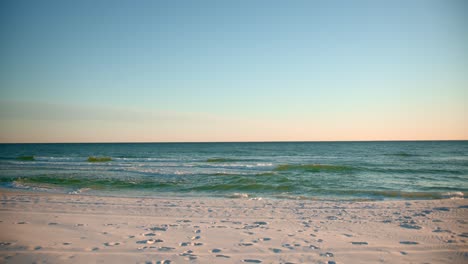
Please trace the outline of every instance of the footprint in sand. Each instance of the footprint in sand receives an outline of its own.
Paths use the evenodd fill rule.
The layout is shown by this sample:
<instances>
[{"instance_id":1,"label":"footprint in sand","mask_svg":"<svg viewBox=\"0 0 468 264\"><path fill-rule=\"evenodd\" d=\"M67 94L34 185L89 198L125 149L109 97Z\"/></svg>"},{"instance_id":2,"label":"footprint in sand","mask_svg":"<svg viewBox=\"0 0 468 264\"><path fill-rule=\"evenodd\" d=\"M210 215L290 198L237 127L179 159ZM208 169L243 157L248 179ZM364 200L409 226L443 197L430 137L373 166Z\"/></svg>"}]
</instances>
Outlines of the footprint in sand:
<instances>
[{"instance_id":1,"label":"footprint in sand","mask_svg":"<svg viewBox=\"0 0 468 264\"><path fill-rule=\"evenodd\" d=\"M158 250L159 251L167 252L168 251L174 250L176 248L168 247L159 247Z\"/></svg>"},{"instance_id":2,"label":"footprint in sand","mask_svg":"<svg viewBox=\"0 0 468 264\"><path fill-rule=\"evenodd\" d=\"M169 264L172 262L169 260L164 260L160 261L157 261L156 264ZM148 262L151 263L153 262Z\"/></svg>"},{"instance_id":3,"label":"footprint in sand","mask_svg":"<svg viewBox=\"0 0 468 264\"><path fill-rule=\"evenodd\" d=\"M103 244L106 246L116 246L121 244L118 242L107 242Z\"/></svg>"},{"instance_id":4,"label":"footprint in sand","mask_svg":"<svg viewBox=\"0 0 468 264\"><path fill-rule=\"evenodd\" d=\"M325 252L327 253L321 253L320 256L329 257L334 257L334 254L330 252Z\"/></svg>"},{"instance_id":5,"label":"footprint in sand","mask_svg":"<svg viewBox=\"0 0 468 264\"><path fill-rule=\"evenodd\" d=\"M413 245L420 244L418 242L410 241L401 241L398 243L406 245Z\"/></svg>"},{"instance_id":6,"label":"footprint in sand","mask_svg":"<svg viewBox=\"0 0 468 264\"><path fill-rule=\"evenodd\" d=\"M449 211L451 210L447 207L436 207L434 208L433 209L433 210L442 211Z\"/></svg>"},{"instance_id":7,"label":"footprint in sand","mask_svg":"<svg viewBox=\"0 0 468 264\"><path fill-rule=\"evenodd\" d=\"M244 259L243 262L250 263L262 263L262 261L261 260L253 259Z\"/></svg>"},{"instance_id":8,"label":"footprint in sand","mask_svg":"<svg viewBox=\"0 0 468 264\"><path fill-rule=\"evenodd\" d=\"M150 239L146 240L142 240L135 242L138 244L151 244L163 242L163 240L159 239Z\"/></svg>"},{"instance_id":9,"label":"footprint in sand","mask_svg":"<svg viewBox=\"0 0 468 264\"><path fill-rule=\"evenodd\" d=\"M193 251L192 250L188 250L183 253L178 254L181 256L183 256L188 257L185 259L192 260L197 259L197 255L193 254Z\"/></svg>"},{"instance_id":10,"label":"footprint in sand","mask_svg":"<svg viewBox=\"0 0 468 264\"><path fill-rule=\"evenodd\" d=\"M451 233L451 231L450 230L446 230L442 229L439 227L438 227L434 230L433 231L433 232L440 233Z\"/></svg>"},{"instance_id":11,"label":"footprint in sand","mask_svg":"<svg viewBox=\"0 0 468 264\"><path fill-rule=\"evenodd\" d=\"M350 242L354 245L368 245L368 242Z\"/></svg>"},{"instance_id":12,"label":"footprint in sand","mask_svg":"<svg viewBox=\"0 0 468 264\"><path fill-rule=\"evenodd\" d=\"M274 248L270 248L271 251L275 253L280 253L283 251L280 249Z\"/></svg>"},{"instance_id":13,"label":"footprint in sand","mask_svg":"<svg viewBox=\"0 0 468 264\"><path fill-rule=\"evenodd\" d=\"M415 225L413 225L405 223L404 224L400 224L400 227L408 229L414 229L418 230L422 228L422 227Z\"/></svg>"},{"instance_id":14,"label":"footprint in sand","mask_svg":"<svg viewBox=\"0 0 468 264\"><path fill-rule=\"evenodd\" d=\"M154 231L164 231L162 232L167 231L167 227L151 227L153 228L149 228L149 230Z\"/></svg>"},{"instance_id":15,"label":"footprint in sand","mask_svg":"<svg viewBox=\"0 0 468 264\"><path fill-rule=\"evenodd\" d=\"M289 244L282 244L282 247L287 248L291 250L292 250L295 248L293 247Z\"/></svg>"}]
</instances>

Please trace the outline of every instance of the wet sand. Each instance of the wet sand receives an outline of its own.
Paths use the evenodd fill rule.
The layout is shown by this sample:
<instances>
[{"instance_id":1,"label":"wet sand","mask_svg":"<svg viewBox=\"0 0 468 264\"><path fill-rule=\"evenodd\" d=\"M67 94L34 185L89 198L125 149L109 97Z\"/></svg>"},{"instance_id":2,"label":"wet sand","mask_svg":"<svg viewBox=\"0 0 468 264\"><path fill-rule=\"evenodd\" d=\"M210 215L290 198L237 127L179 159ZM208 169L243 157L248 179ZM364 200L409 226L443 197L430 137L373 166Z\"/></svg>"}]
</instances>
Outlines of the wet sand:
<instances>
[{"instance_id":1,"label":"wet sand","mask_svg":"<svg viewBox=\"0 0 468 264\"><path fill-rule=\"evenodd\" d=\"M468 263L468 202L463 199L395 201L359 202L304 201L288 200L192 198L129 198L23 192L0 189L1 202L0 211L0 263L219 263Z\"/></svg>"}]
</instances>

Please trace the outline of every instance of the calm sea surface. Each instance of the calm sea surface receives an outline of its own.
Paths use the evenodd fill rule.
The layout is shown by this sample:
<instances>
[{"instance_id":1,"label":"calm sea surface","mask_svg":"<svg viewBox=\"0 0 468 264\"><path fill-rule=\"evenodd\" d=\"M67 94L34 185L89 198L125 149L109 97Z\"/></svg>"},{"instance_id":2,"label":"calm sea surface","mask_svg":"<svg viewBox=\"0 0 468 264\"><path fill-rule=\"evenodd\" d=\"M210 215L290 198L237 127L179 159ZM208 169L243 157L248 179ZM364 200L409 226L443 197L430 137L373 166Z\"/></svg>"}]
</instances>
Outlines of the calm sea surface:
<instances>
[{"instance_id":1,"label":"calm sea surface","mask_svg":"<svg viewBox=\"0 0 468 264\"><path fill-rule=\"evenodd\" d=\"M468 141L439 141L421 142L303 142L263 143L172 143L64 144L0 144L0 187L5 188L52 192L121 196L182 196L186 197L199 196L241 198L264 197L287 199L336 199L340 200L359 199L435 199L451 197L461 198L468 194ZM92 159L88 157L98 157L97 161Z\"/></svg>"}]
</instances>

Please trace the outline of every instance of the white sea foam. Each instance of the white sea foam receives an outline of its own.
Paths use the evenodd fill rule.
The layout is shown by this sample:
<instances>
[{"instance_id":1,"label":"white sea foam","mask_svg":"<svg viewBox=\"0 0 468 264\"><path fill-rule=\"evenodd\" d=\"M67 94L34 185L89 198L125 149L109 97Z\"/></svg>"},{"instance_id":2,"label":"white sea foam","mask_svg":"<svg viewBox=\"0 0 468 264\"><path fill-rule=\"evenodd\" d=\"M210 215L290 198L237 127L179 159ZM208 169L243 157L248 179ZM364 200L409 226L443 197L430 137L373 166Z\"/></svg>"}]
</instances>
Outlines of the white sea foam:
<instances>
[{"instance_id":1,"label":"white sea foam","mask_svg":"<svg viewBox=\"0 0 468 264\"><path fill-rule=\"evenodd\" d=\"M245 193L232 193L234 194L229 194L225 196L228 198L249 198L249 194Z\"/></svg>"},{"instance_id":2,"label":"white sea foam","mask_svg":"<svg viewBox=\"0 0 468 264\"><path fill-rule=\"evenodd\" d=\"M80 194L88 191L92 189L89 188L80 188L80 189L73 191L69 192L69 194Z\"/></svg>"},{"instance_id":3,"label":"white sea foam","mask_svg":"<svg viewBox=\"0 0 468 264\"><path fill-rule=\"evenodd\" d=\"M462 192L446 192L448 193L444 193L441 195L443 198L456 199L464 199L464 193Z\"/></svg>"}]
</instances>

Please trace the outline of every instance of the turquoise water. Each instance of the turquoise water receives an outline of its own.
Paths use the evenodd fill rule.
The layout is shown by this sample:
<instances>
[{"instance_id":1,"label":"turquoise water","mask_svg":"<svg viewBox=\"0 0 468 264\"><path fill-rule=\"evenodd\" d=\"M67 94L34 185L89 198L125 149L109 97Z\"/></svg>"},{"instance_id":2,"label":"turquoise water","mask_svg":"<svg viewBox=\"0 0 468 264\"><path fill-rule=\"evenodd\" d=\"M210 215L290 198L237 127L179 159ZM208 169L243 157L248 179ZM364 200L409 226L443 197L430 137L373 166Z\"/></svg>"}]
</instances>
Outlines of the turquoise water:
<instances>
[{"instance_id":1,"label":"turquoise water","mask_svg":"<svg viewBox=\"0 0 468 264\"><path fill-rule=\"evenodd\" d=\"M417 142L291 142L269 143L155 143L63 144L0 144L0 186L4 188L23 189L48 192L75 193L120 196L198 196L242 198L251 197L264 197L286 199L431 199L454 197L464 197L468 192L468 141L421 141Z\"/></svg>"}]
</instances>

